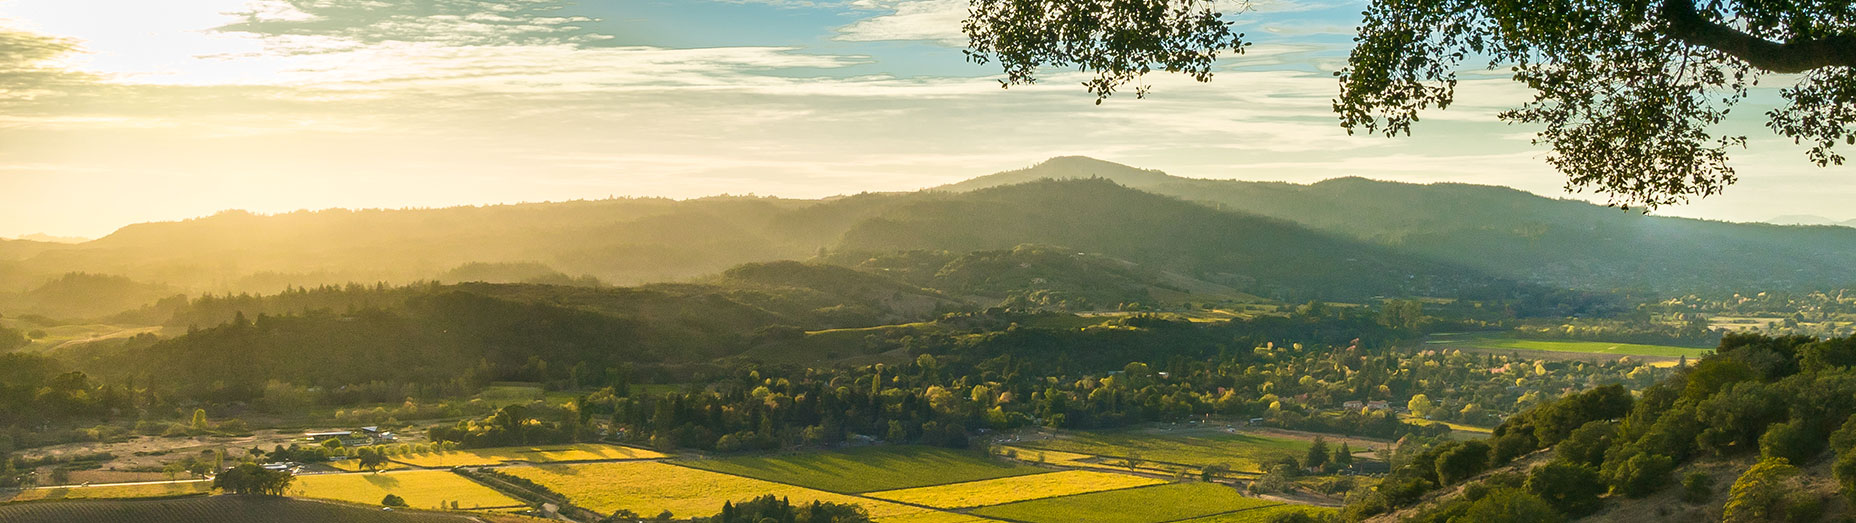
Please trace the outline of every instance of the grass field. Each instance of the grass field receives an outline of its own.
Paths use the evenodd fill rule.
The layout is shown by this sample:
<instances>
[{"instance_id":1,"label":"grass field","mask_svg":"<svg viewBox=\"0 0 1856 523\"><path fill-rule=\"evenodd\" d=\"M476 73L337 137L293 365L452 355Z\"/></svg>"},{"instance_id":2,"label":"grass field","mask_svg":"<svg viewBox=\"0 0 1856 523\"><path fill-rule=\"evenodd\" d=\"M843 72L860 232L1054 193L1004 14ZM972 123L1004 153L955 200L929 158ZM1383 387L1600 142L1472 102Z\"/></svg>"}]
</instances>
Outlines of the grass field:
<instances>
[{"instance_id":1,"label":"grass field","mask_svg":"<svg viewBox=\"0 0 1856 523\"><path fill-rule=\"evenodd\" d=\"M1435 334L1426 343L1431 346L1440 348L1461 347L1491 350L1521 350L1621 356L1640 356L1666 358L1674 358L1685 356L1691 359L1699 358L1713 349L1705 348L1587 341L1535 340L1514 338L1503 334L1481 333Z\"/></svg>"},{"instance_id":2,"label":"grass field","mask_svg":"<svg viewBox=\"0 0 1856 523\"><path fill-rule=\"evenodd\" d=\"M1273 505L1277 502L1241 496L1234 488L1216 484L1195 482L1163 485L1048 498L973 509L972 514L996 518L1041 523L1091 522L1096 523L1157 523L1209 516Z\"/></svg>"},{"instance_id":3,"label":"grass field","mask_svg":"<svg viewBox=\"0 0 1856 523\"><path fill-rule=\"evenodd\" d=\"M427 470L416 470L375 474L324 474L299 476L292 484L288 493L294 496L337 500L377 506L387 494L399 495L413 508L449 507L449 502L456 501L460 509L479 509L520 506L524 503L449 471Z\"/></svg>"},{"instance_id":4,"label":"grass field","mask_svg":"<svg viewBox=\"0 0 1856 523\"><path fill-rule=\"evenodd\" d=\"M131 485L104 485L85 487L78 486L37 488L8 493L0 491L0 502L16 502L50 500L103 499L121 499L181 496L207 493L211 491L211 481L194 481L192 482Z\"/></svg>"},{"instance_id":5,"label":"grass field","mask_svg":"<svg viewBox=\"0 0 1856 523\"><path fill-rule=\"evenodd\" d=\"M620 446L584 443L580 444L527 447L506 447L458 450L432 453L405 454L389 457L393 461L424 467L439 468L458 466L492 465L513 462L547 463L551 462L611 459L651 459L667 457L663 454L649 450Z\"/></svg>"},{"instance_id":6,"label":"grass field","mask_svg":"<svg viewBox=\"0 0 1856 523\"><path fill-rule=\"evenodd\" d=\"M689 467L842 493L854 493L938 485L1046 472L1041 468L991 459L973 453L930 447L908 446L855 447L840 451L812 452L775 456L759 456L698 460L679 463Z\"/></svg>"},{"instance_id":7,"label":"grass field","mask_svg":"<svg viewBox=\"0 0 1856 523\"><path fill-rule=\"evenodd\" d=\"M663 463L649 461L508 467L501 471L534 481L566 496L576 504L598 512L609 513L623 509L648 516L667 511L680 518L715 515L725 502L746 500L769 494L788 498L795 503L817 501L861 504L877 521L915 523L955 523L979 520L964 515L851 496Z\"/></svg>"},{"instance_id":8,"label":"grass field","mask_svg":"<svg viewBox=\"0 0 1856 523\"><path fill-rule=\"evenodd\" d=\"M198 496L182 499L148 500L98 500L0 505L0 521L11 523L129 522L140 523L297 523L309 521L337 521L345 523L467 523L473 520L460 515L410 511L384 511L329 503L278 498L235 496ZM490 521L504 521L516 519L489 515Z\"/></svg>"},{"instance_id":9,"label":"grass field","mask_svg":"<svg viewBox=\"0 0 1856 523\"><path fill-rule=\"evenodd\" d=\"M1167 481L1132 475L1076 470L1070 470L1040 474L1010 477L934 486L869 493L869 497L949 509L954 509L995 505L1051 497L1161 484Z\"/></svg>"},{"instance_id":10,"label":"grass field","mask_svg":"<svg viewBox=\"0 0 1856 523\"><path fill-rule=\"evenodd\" d=\"M1019 452L1019 458L1035 460L1035 452L1044 451L1048 463L1059 453L1092 455L1109 458L1110 464L1096 464L1111 467L1133 454L1143 460L1201 467L1212 464L1227 463L1237 472L1260 472L1259 463L1279 455L1297 456L1306 450L1307 443L1299 440L1244 433L1231 433L1208 429L1192 429L1175 431L1140 430L1085 432L1067 432L1053 439L1017 443L1016 447L1030 452Z\"/></svg>"},{"instance_id":11,"label":"grass field","mask_svg":"<svg viewBox=\"0 0 1856 523\"><path fill-rule=\"evenodd\" d=\"M1312 515L1336 513L1335 509L1303 505L1275 505L1204 517L1187 520L1178 523L1267 523L1280 514L1300 512Z\"/></svg>"}]
</instances>

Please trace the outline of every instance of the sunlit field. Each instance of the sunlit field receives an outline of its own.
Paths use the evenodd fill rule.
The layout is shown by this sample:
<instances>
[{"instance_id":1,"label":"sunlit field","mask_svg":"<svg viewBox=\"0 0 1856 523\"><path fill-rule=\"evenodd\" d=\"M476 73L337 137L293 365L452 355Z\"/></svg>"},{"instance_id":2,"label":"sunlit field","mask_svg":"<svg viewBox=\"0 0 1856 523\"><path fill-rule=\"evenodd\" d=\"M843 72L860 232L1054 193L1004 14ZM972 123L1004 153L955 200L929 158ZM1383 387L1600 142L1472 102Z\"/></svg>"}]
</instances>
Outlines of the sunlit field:
<instances>
[{"instance_id":1,"label":"sunlit field","mask_svg":"<svg viewBox=\"0 0 1856 523\"><path fill-rule=\"evenodd\" d=\"M471 466L492 465L515 462L542 463L569 461L607 460L618 459L652 459L666 457L661 453L649 450L622 446L585 443L581 444L536 446L530 447L502 447L407 454L391 456L390 460L421 467L440 468L459 466Z\"/></svg>"},{"instance_id":2,"label":"sunlit field","mask_svg":"<svg viewBox=\"0 0 1856 523\"><path fill-rule=\"evenodd\" d=\"M1047 469L990 459L977 453L930 447L908 446L875 446L823 452L808 452L769 456L750 456L686 461L679 464L701 469L842 493L866 492L945 484L1047 472Z\"/></svg>"},{"instance_id":3,"label":"sunlit field","mask_svg":"<svg viewBox=\"0 0 1856 523\"><path fill-rule=\"evenodd\" d=\"M1071 470L1048 473L870 493L865 495L871 497L940 508L953 509L995 505L1035 499L1160 484L1167 481L1140 476L1090 471Z\"/></svg>"},{"instance_id":4,"label":"sunlit field","mask_svg":"<svg viewBox=\"0 0 1856 523\"><path fill-rule=\"evenodd\" d=\"M328 499L373 505L379 505L385 496L390 494L401 496L411 508L450 508L453 501L461 509L482 509L516 507L524 503L452 472L433 470L415 470L383 473L302 475L296 478L289 488L288 494L293 496Z\"/></svg>"},{"instance_id":5,"label":"sunlit field","mask_svg":"<svg viewBox=\"0 0 1856 523\"><path fill-rule=\"evenodd\" d=\"M1048 498L974 509L972 513L996 518L1039 523L1055 523L1081 521L1105 523L1157 523L1217 515L1281 504L1277 502L1242 496L1232 487L1208 483L1179 483L1173 484Z\"/></svg>"},{"instance_id":6,"label":"sunlit field","mask_svg":"<svg viewBox=\"0 0 1856 523\"><path fill-rule=\"evenodd\" d=\"M619 462L504 468L504 472L536 482L564 495L578 505L603 513L625 510L648 516L668 511L678 517L710 516L719 513L724 503L743 501L769 494L788 498L794 503L817 501L862 504L876 520L885 521L956 522L973 520L963 515L857 497L657 462Z\"/></svg>"},{"instance_id":7,"label":"sunlit field","mask_svg":"<svg viewBox=\"0 0 1856 523\"><path fill-rule=\"evenodd\" d=\"M38 488L15 491L0 490L0 502L17 502L55 500L144 498L182 496L209 493L211 489L211 481L192 481L188 482L126 485L113 485L54 487Z\"/></svg>"}]
</instances>

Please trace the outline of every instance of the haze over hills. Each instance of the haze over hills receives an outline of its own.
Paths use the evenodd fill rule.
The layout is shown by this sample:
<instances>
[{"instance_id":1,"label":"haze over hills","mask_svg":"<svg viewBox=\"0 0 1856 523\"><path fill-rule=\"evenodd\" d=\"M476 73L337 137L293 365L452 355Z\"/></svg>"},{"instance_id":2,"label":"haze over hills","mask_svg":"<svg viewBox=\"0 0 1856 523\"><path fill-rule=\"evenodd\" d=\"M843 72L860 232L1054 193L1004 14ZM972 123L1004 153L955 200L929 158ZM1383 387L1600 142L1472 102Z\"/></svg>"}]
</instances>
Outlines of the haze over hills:
<instances>
[{"instance_id":1,"label":"haze over hills","mask_svg":"<svg viewBox=\"0 0 1856 523\"><path fill-rule=\"evenodd\" d=\"M1856 268L1845 261L1856 255L1856 228L1794 227L1757 223L1734 223L1645 215L1573 200L1548 198L1505 187L1450 183L1412 184L1346 177L1310 184L1184 178L1084 157L1059 157L1025 169L1004 172L937 188L957 192L1035 180L1101 177L1135 189L1207 203L1219 208L1288 220L1315 229L1367 241L1437 260L1481 269L1495 275L1558 286L1595 290L1634 289L1662 292L1838 287L1856 282Z\"/></svg>"},{"instance_id":2,"label":"haze over hills","mask_svg":"<svg viewBox=\"0 0 1856 523\"><path fill-rule=\"evenodd\" d=\"M1313 184L1190 179L1082 157L1066 157L917 193L871 193L818 200L719 196L685 201L645 198L425 209L305 211L268 216L233 211L191 220L130 225L102 238L77 244L13 240L0 242L0 313L42 312L68 317L95 317L120 312L125 300L148 304L158 293L273 292L292 287L358 282L473 281L575 285L629 285L706 277L745 263L822 258L853 267L900 252L923 251L945 264L966 253L1007 251L1028 244L1076 251L1139 267L1142 277L1112 293L1072 285L1080 303L1111 307L1110 296L1136 298L1169 284L1287 300L1420 296L1509 295L1518 283L1595 291L1626 290L1656 293L1831 288L1856 282L1856 229L1729 223L1649 216L1499 187L1458 184L1413 185L1344 177ZM74 272L115 277L84 279L83 296L102 296L114 284L129 298L106 300L62 296L53 283ZM918 275L911 283L928 287L954 285L953 293L982 288L994 299L1049 287L937 282Z\"/></svg>"}]
</instances>

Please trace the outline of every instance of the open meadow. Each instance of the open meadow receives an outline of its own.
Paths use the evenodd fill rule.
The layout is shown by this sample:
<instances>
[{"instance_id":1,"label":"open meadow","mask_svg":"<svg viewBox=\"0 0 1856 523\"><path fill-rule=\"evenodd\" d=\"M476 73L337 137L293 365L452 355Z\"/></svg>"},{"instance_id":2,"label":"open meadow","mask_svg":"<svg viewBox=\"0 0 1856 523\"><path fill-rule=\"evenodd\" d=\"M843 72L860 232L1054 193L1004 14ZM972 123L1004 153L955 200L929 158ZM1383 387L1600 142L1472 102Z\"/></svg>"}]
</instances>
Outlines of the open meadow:
<instances>
[{"instance_id":1,"label":"open meadow","mask_svg":"<svg viewBox=\"0 0 1856 523\"><path fill-rule=\"evenodd\" d=\"M459 509L484 509L518 507L525 503L449 471L429 470L413 470L396 472L349 474L323 474L298 476L287 492L292 496L336 500L377 506L387 494L399 495L411 508L450 508L452 502L456 502Z\"/></svg>"},{"instance_id":2,"label":"open meadow","mask_svg":"<svg viewBox=\"0 0 1856 523\"><path fill-rule=\"evenodd\" d=\"M749 456L685 461L678 464L700 469L841 493L855 493L929 486L1048 472L1041 468L992 459L976 453L921 446L871 446L824 452L806 452L769 456Z\"/></svg>"},{"instance_id":3,"label":"open meadow","mask_svg":"<svg viewBox=\"0 0 1856 523\"><path fill-rule=\"evenodd\" d=\"M973 514L1002 519L1040 523L1064 523L1084 521L1099 523L1158 523L1234 513L1280 504L1272 501L1242 496L1232 487L1209 483L1176 483L1163 485L1054 497L972 509Z\"/></svg>"},{"instance_id":4,"label":"open meadow","mask_svg":"<svg viewBox=\"0 0 1856 523\"><path fill-rule=\"evenodd\" d=\"M958 509L1002 504L1035 499L1162 484L1167 481L1140 476L1080 470L1068 470L1047 473L869 493L869 497L947 509Z\"/></svg>"},{"instance_id":5,"label":"open meadow","mask_svg":"<svg viewBox=\"0 0 1856 523\"><path fill-rule=\"evenodd\" d=\"M473 466L494 465L517 462L543 463L578 461L630 459L654 459L666 457L665 454L640 448L590 443L575 444L452 450L448 451L404 454L389 457L391 461L427 468L444 468L458 466Z\"/></svg>"}]
</instances>

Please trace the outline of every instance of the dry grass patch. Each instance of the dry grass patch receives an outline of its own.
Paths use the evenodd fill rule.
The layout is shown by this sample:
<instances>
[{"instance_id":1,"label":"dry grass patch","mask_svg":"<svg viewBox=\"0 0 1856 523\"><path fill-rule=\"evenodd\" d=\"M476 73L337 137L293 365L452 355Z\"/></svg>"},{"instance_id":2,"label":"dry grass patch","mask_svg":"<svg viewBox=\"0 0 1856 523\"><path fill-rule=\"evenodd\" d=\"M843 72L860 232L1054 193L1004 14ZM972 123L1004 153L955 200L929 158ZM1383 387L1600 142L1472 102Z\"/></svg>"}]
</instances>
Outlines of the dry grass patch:
<instances>
[{"instance_id":1,"label":"dry grass patch","mask_svg":"<svg viewBox=\"0 0 1856 523\"><path fill-rule=\"evenodd\" d=\"M995 505L1051 497L1161 484L1164 480L1130 475L1078 470L1070 470L1051 473L976 481L946 485L887 491L866 494L870 497L950 509Z\"/></svg>"}]
</instances>

